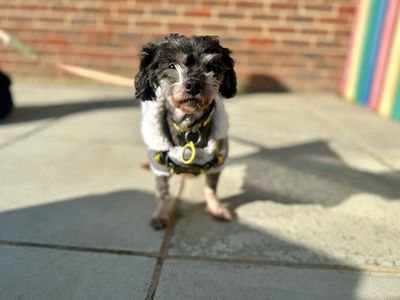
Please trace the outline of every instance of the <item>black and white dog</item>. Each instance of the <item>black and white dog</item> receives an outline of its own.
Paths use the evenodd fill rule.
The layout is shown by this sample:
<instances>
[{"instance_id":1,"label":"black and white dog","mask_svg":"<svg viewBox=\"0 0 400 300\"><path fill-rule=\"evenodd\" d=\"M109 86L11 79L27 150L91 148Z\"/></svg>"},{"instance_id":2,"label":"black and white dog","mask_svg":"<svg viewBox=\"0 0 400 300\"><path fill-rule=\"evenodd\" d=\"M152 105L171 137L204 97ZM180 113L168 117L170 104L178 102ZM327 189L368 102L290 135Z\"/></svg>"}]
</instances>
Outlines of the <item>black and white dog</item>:
<instances>
[{"instance_id":1,"label":"black and white dog","mask_svg":"<svg viewBox=\"0 0 400 300\"><path fill-rule=\"evenodd\" d=\"M205 195L208 213L219 219L230 220L232 216L228 209L221 204L216 195L216 189L219 176L228 153L228 117L224 108L223 99L233 97L236 93L236 76L234 70L234 63L230 55L230 50L221 46L217 37L213 36L199 36L187 37L177 34L172 34L159 42L150 43L143 48L139 71L135 78L136 98L142 100L142 135L148 150L148 156L152 170L156 176L156 193L160 202L153 216L151 224L156 229L163 229L168 225L174 205L169 193L168 180L171 174L189 173L194 174L206 174L206 184Z\"/></svg>"}]
</instances>

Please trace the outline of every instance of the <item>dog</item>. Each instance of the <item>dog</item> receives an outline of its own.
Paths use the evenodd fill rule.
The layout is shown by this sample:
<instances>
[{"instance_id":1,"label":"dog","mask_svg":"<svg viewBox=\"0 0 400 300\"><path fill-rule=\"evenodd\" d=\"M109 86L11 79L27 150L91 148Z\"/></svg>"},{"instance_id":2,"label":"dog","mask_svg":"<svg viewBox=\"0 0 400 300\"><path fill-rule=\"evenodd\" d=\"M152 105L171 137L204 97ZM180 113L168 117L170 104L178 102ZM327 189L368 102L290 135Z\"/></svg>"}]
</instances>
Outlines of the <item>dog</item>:
<instances>
[{"instance_id":1,"label":"dog","mask_svg":"<svg viewBox=\"0 0 400 300\"><path fill-rule=\"evenodd\" d=\"M159 202L150 222L156 230L166 228L170 222L173 211L174 201L169 193L168 181L171 175L184 173L195 174L205 174L206 180L205 196L206 200L206 211L215 218L228 221L232 219L231 213L218 199L216 191L219 178L228 154L228 118L224 105L224 99L233 97L237 91L237 82L230 50L221 46L217 36L194 36L188 37L178 34L171 34L161 41L151 42L144 47L141 53L139 71L135 78L135 98L141 100L142 111L141 132L146 145L150 166L156 178L156 192Z\"/></svg>"}]
</instances>

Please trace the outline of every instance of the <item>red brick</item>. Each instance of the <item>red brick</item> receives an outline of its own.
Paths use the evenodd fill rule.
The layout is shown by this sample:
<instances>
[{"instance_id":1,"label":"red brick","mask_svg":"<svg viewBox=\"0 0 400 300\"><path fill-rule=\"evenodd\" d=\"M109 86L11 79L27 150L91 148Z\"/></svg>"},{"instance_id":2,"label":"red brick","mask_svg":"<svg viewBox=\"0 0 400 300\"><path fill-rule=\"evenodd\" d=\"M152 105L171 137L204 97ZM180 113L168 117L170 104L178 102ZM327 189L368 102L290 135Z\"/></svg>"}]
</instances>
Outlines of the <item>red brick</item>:
<instances>
[{"instance_id":1,"label":"red brick","mask_svg":"<svg viewBox=\"0 0 400 300\"><path fill-rule=\"evenodd\" d=\"M194 29L194 25L190 23L169 23L168 25L167 23L168 32L172 32L186 34L192 34Z\"/></svg>"},{"instance_id":2,"label":"red brick","mask_svg":"<svg viewBox=\"0 0 400 300\"><path fill-rule=\"evenodd\" d=\"M239 1L234 4L239 8L257 8L261 9L263 7L263 3L262 2L254 1Z\"/></svg>"},{"instance_id":3,"label":"red brick","mask_svg":"<svg viewBox=\"0 0 400 300\"><path fill-rule=\"evenodd\" d=\"M203 25L200 27L206 31L227 31L228 29L229 28L225 25L213 24L209 24L207 25Z\"/></svg>"},{"instance_id":4,"label":"red brick","mask_svg":"<svg viewBox=\"0 0 400 300\"><path fill-rule=\"evenodd\" d=\"M244 18L244 14L240 13L235 13L229 12L231 13L219 13L218 16L220 18L235 19Z\"/></svg>"},{"instance_id":5,"label":"red brick","mask_svg":"<svg viewBox=\"0 0 400 300\"><path fill-rule=\"evenodd\" d=\"M355 7L353 6L343 6L339 7L339 14L342 15L350 15L348 14L353 15L355 12Z\"/></svg>"},{"instance_id":6,"label":"red brick","mask_svg":"<svg viewBox=\"0 0 400 300\"><path fill-rule=\"evenodd\" d=\"M238 31L261 31L261 27L259 26L237 25L239 26L235 26L235 29Z\"/></svg>"},{"instance_id":7,"label":"red brick","mask_svg":"<svg viewBox=\"0 0 400 300\"><path fill-rule=\"evenodd\" d=\"M166 16L176 15L177 13L178 12L174 9L152 9L151 12L152 14L157 15L168 15Z\"/></svg>"},{"instance_id":8,"label":"red brick","mask_svg":"<svg viewBox=\"0 0 400 300\"><path fill-rule=\"evenodd\" d=\"M60 45L64 46L68 44L69 44L66 39L45 37L44 38L40 38L35 40L33 43L42 44L47 44Z\"/></svg>"},{"instance_id":9,"label":"red brick","mask_svg":"<svg viewBox=\"0 0 400 300\"><path fill-rule=\"evenodd\" d=\"M247 40L249 44L260 45L266 45L273 44L274 42L274 40L270 39L261 38L251 37L253 38L248 38Z\"/></svg>"},{"instance_id":10,"label":"red brick","mask_svg":"<svg viewBox=\"0 0 400 300\"><path fill-rule=\"evenodd\" d=\"M271 32L287 33L291 33L295 32L295 29L294 28L284 27L285 28L281 27L270 27L269 30Z\"/></svg>"},{"instance_id":11,"label":"red brick","mask_svg":"<svg viewBox=\"0 0 400 300\"><path fill-rule=\"evenodd\" d=\"M335 36L338 37L349 37L351 33L351 31L349 30L336 30L335 32Z\"/></svg>"},{"instance_id":12,"label":"red brick","mask_svg":"<svg viewBox=\"0 0 400 300\"><path fill-rule=\"evenodd\" d=\"M314 18L313 17L299 16L289 16L286 18L288 21L303 22L312 22Z\"/></svg>"},{"instance_id":13,"label":"red brick","mask_svg":"<svg viewBox=\"0 0 400 300\"><path fill-rule=\"evenodd\" d=\"M150 3L153 4L157 3L161 3L161 0L134 0L137 2L135 3L142 4L146 4Z\"/></svg>"},{"instance_id":14,"label":"red brick","mask_svg":"<svg viewBox=\"0 0 400 300\"><path fill-rule=\"evenodd\" d=\"M226 7L230 6L231 0L217 0L219 1L211 0L203 0L202 3L204 6L209 7L209 6L214 7L212 6L221 7Z\"/></svg>"},{"instance_id":15,"label":"red brick","mask_svg":"<svg viewBox=\"0 0 400 300\"><path fill-rule=\"evenodd\" d=\"M211 16L211 14L209 10L207 9L203 9L201 10L196 10L192 11L190 10L185 12L185 15L191 17L200 17L207 18Z\"/></svg>"},{"instance_id":16,"label":"red brick","mask_svg":"<svg viewBox=\"0 0 400 300\"><path fill-rule=\"evenodd\" d=\"M343 24L344 22L349 21L345 18L343 18L345 19L341 18L325 17L320 17L322 18L318 18L317 20L323 23L339 24Z\"/></svg>"},{"instance_id":17,"label":"red brick","mask_svg":"<svg viewBox=\"0 0 400 300\"><path fill-rule=\"evenodd\" d=\"M144 12L144 10L139 8L133 8L119 7L117 11L120 13L129 14L135 14L135 15L139 14L143 14Z\"/></svg>"},{"instance_id":18,"label":"red brick","mask_svg":"<svg viewBox=\"0 0 400 300\"><path fill-rule=\"evenodd\" d=\"M288 10L295 10L299 7L298 6L296 3L292 3L288 2L286 3L276 2L271 4L270 6L272 10L277 9L277 10L281 9ZM295 2L294 0L293 2Z\"/></svg>"},{"instance_id":19,"label":"red brick","mask_svg":"<svg viewBox=\"0 0 400 300\"><path fill-rule=\"evenodd\" d=\"M318 35L325 35L329 33L329 31L322 29L303 29L300 31L307 34Z\"/></svg>"},{"instance_id":20,"label":"red brick","mask_svg":"<svg viewBox=\"0 0 400 300\"><path fill-rule=\"evenodd\" d=\"M136 24L137 26L142 27L155 27L159 28L161 25L161 23L154 21L137 21Z\"/></svg>"},{"instance_id":21,"label":"red brick","mask_svg":"<svg viewBox=\"0 0 400 300\"><path fill-rule=\"evenodd\" d=\"M332 9L331 5L327 4L324 5L320 4L322 5L314 4L306 4L305 7L306 10L310 10L323 11L330 11Z\"/></svg>"},{"instance_id":22,"label":"red brick","mask_svg":"<svg viewBox=\"0 0 400 300\"><path fill-rule=\"evenodd\" d=\"M257 20L278 20L280 18L279 15L275 14L276 15L272 14L254 14L252 17Z\"/></svg>"},{"instance_id":23,"label":"red brick","mask_svg":"<svg viewBox=\"0 0 400 300\"><path fill-rule=\"evenodd\" d=\"M283 44L295 46L305 46L309 45L309 42L307 41L291 40L283 40Z\"/></svg>"}]
</instances>

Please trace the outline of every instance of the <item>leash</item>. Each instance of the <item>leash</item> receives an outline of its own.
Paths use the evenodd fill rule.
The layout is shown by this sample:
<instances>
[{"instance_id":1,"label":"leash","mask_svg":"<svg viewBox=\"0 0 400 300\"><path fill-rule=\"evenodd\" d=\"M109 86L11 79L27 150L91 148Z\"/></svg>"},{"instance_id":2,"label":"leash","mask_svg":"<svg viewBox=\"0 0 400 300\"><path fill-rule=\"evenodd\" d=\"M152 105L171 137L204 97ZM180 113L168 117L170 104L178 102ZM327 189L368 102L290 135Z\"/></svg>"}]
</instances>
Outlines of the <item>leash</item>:
<instances>
[{"instance_id":1,"label":"leash","mask_svg":"<svg viewBox=\"0 0 400 300\"><path fill-rule=\"evenodd\" d=\"M34 60L43 62L52 65L57 68L77 76L86 78L113 85L129 87L133 87L133 80L129 78L124 77L108 73L98 71L91 69L80 67L75 65L65 64L61 62L52 62L44 59L38 54L21 42L14 38L6 32L0 29L0 39L5 46L9 46L14 48L27 57Z\"/></svg>"}]
</instances>

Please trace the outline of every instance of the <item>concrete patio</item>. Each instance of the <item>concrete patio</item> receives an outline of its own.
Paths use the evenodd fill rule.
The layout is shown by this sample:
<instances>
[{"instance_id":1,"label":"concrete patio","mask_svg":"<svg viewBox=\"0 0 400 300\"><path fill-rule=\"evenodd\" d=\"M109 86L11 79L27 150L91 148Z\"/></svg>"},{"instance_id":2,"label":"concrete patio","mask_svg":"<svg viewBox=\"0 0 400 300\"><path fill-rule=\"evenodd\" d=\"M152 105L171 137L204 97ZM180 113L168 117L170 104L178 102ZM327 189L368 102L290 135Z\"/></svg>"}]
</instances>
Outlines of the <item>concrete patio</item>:
<instances>
[{"instance_id":1,"label":"concrete patio","mask_svg":"<svg viewBox=\"0 0 400 300\"><path fill-rule=\"evenodd\" d=\"M172 226L166 231L153 231L149 225L149 218L155 205L153 175L139 167L146 153L139 132L140 108L131 90L100 86L24 83L13 86L17 108L8 120L0 122L0 299L305 299L400 299L400 124L385 120L332 94L255 94L239 96L226 102L231 122L231 149L230 160L221 178L219 189L220 196L235 215L235 220L230 223L216 222L204 213L203 178L174 178L171 191L179 200L179 212Z\"/></svg>"}]
</instances>

